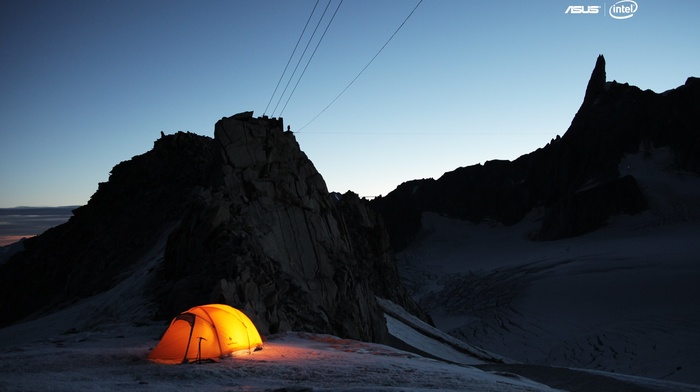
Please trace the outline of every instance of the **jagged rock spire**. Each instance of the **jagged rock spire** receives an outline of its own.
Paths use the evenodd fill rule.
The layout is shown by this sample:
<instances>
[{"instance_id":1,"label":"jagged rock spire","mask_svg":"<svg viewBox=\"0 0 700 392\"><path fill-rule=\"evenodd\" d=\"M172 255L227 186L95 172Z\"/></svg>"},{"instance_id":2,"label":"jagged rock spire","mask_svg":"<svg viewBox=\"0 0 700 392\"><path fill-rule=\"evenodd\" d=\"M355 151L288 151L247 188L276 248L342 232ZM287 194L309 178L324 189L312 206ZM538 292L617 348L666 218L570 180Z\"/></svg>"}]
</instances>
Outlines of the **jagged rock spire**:
<instances>
[{"instance_id":1,"label":"jagged rock spire","mask_svg":"<svg viewBox=\"0 0 700 392\"><path fill-rule=\"evenodd\" d=\"M603 55L601 53L598 57L587 86L584 101L584 105L586 105L593 101L594 99L605 91L606 76L605 65L605 60Z\"/></svg>"},{"instance_id":2,"label":"jagged rock spire","mask_svg":"<svg viewBox=\"0 0 700 392\"><path fill-rule=\"evenodd\" d=\"M394 247L401 250L420 234L422 213L428 211L477 223L488 219L511 225L520 221L531 211L544 211L541 228L530 232L531 238L542 240L560 239L593 231L605 224L608 218L617 214L634 214L648 207L645 194L634 178L620 171L620 161L625 155L643 152L648 155L655 149L667 147L673 152L676 167L687 172L700 173L700 139L697 132L700 125L700 78L689 78L684 86L659 94L624 83L606 83L605 58L599 55L587 86L584 100L566 133L542 148L512 161L489 161L484 164L458 168L438 178L406 182L384 197L372 200L371 205L381 213L389 230Z\"/></svg>"}]
</instances>

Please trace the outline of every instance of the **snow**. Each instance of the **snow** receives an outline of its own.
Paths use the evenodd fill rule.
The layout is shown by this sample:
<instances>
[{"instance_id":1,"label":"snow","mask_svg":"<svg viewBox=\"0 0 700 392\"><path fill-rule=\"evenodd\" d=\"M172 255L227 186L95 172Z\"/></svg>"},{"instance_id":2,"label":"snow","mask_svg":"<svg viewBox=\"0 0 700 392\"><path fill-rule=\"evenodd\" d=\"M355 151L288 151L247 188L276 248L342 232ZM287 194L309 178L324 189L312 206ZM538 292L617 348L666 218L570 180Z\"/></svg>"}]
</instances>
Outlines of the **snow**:
<instances>
[{"instance_id":1,"label":"snow","mask_svg":"<svg viewBox=\"0 0 700 392\"><path fill-rule=\"evenodd\" d=\"M185 388L214 391L233 390L259 391L282 389L289 391L313 390L382 391L448 391L551 391L551 388L516 375L499 375L455 362L482 363L456 351L452 352L454 363L432 359L383 345L362 342L325 335L294 332L269 336L263 350L225 358L216 363L181 365L165 365L147 361L146 356L155 346L168 324L148 322L154 305L145 299L144 290L162 257L169 231L165 231L158 242L124 281L109 291L84 300L57 312L0 330L0 391L72 391L79 390L102 391L134 390L167 391ZM405 326L403 331L394 331L400 339L405 339L428 351L450 352L445 346L426 338L415 342L416 332ZM387 303L397 317L406 320L412 318L398 306ZM394 318L392 328L403 323Z\"/></svg>"},{"instance_id":2,"label":"snow","mask_svg":"<svg viewBox=\"0 0 700 392\"><path fill-rule=\"evenodd\" d=\"M657 379L700 384L700 308L697 304L700 293L700 203L700 178L668 170L671 155L665 149L653 151L650 158L640 154L626 157L620 164L620 173L634 175L650 201L651 209L639 215L612 217L605 228L583 236L551 242L528 241L528 234L537 228L539 216L536 210L521 223L508 227L488 222L477 224L449 219L435 214L424 214L423 223L426 230L421 240L399 255L401 272L413 295L432 316L437 327L471 344L526 364L591 369Z\"/></svg>"},{"instance_id":3,"label":"snow","mask_svg":"<svg viewBox=\"0 0 700 392\"><path fill-rule=\"evenodd\" d=\"M156 337L160 328L120 325L107 331L66 334L50 339L5 350L0 356L1 390L14 391L50 390L57 391L89 390L94 391L134 390L165 391L184 389L219 391L228 390L258 391L285 388L292 390L388 390L420 391L425 390L521 391L546 391L551 389L528 380L498 376L474 368L448 364L376 344L364 343L323 334L289 333L272 336L262 351L225 358L216 363L181 365L163 365L147 361L144 357L157 341Z\"/></svg>"},{"instance_id":4,"label":"snow","mask_svg":"<svg viewBox=\"0 0 700 392\"><path fill-rule=\"evenodd\" d=\"M402 307L386 299L376 298L384 311L388 330L393 337L414 350L419 350L421 355L425 355L445 361L461 364L474 365L488 363L512 363L513 361L469 344L454 337L426 323L405 311Z\"/></svg>"},{"instance_id":5,"label":"snow","mask_svg":"<svg viewBox=\"0 0 700 392\"><path fill-rule=\"evenodd\" d=\"M428 214L423 217L427 230L422 240L400 255L402 273L411 290L431 314L440 330L414 317L390 301L379 299L395 347L303 332L290 332L266 337L264 350L224 358L212 364L160 365L145 359L167 327L166 322L150 322L154 306L145 296L145 288L161 262L169 229L120 284L105 292L39 318L0 329L0 391L109 391L132 390L166 391L190 388L198 390L293 391L653 391L700 392L700 354L700 299L698 251L700 185L697 178L679 173L672 179L658 162L631 157L623 162L625 170L635 171L653 203L652 211L632 217L615 217L606 228L588 235L556 242L530 242L527 233L536 227L537 212L520 224L508 227L486 222L477 225Z\"/></svg>"},{"instance_id":6,"label":"snow","mask_svg":"<svg viewBox=\"0 0 700 392\"><path fill-rule=\"evenodd\" d=\"M401 336L404 342L414 348L420 348L429 356L441 359L448 362L461 364L472 365L484 364L485 362L473 357L464 354L448 345L443 344L415 330L398 320L390 316L385 314L385 316L390 334L394 336Z\"/></svg>"}]
</instances>

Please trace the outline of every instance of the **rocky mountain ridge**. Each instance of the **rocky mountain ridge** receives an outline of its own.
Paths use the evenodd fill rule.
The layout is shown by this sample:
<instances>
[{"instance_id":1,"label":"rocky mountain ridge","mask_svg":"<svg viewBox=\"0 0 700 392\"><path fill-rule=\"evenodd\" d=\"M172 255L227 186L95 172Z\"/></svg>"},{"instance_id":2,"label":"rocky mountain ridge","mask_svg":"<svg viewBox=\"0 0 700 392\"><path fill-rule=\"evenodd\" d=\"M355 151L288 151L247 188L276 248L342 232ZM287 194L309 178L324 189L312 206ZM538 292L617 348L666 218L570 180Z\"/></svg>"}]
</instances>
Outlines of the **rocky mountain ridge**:
<instances>
[{"instance_id":1,"label":"rocky mountain ridge","mask_svg":"<svg viewBox=\"0 0 700 392\"><path fill-rule=\"evenodd\" d=\"M209 302L223 302L244 310L264 334L294 330L328 333L343 337L386 343L386 323L375 297L390 299L426 321L428 317L407 294L397 272L393 251L404 247L420 230L423 211L476 222L488 219L508 225L517 222L533 210L541 211L541 226L529 236L534 240L551 240L583 234L602 226L611 215L622 213L634 214L647 208L646 196L633 176L621 174L618 167L623 155L668 147L674 155L674 169L700 174L700 79L689 78L683 87L661 94L606 80L604 57L598 57L583 102L568 131L544 147L513 161L490 161L482 165L459 168L435 180L414 180L403 184L386 196L367 202L351 192L344 195L329 194L324 181L280 118L256 117L249 111L217 121L213 138L187 133L161 136L151 151L114 166L108 182L102 183L87 205L76 209L70 221L24 242L25 248L0 266L0 326L50 311L116 286L160 237L168 239L149 294L159 306L153 317L167 319L191 306Z\"/></svg>"},{"instance_id":2,"label":"rocky mountain ridge","mask_svg":"<svg viewBox=\"0 0 700 392\"><path fill-rule=\"evenodd\" d=\"M675 159L673 170L699 174L700 170L700 79L690 77L683 86L660 94L625 84L606 81L605 60L601 54L597 60L587 87L584 100L566 133L543 147L512 161L489 161L484 164L458 168L437 179L414 180L402 184L386 196L372 200L371 206L382 215L389 229L394 249L400 249L408 245L421 229L421 214L427 211L474 222L489 220L508 225L518 222L535 208L542 211L541 227L530 235L532 240L554 240L583 234L602 227L610 216L617 214L635 214L647 208L646 196L633 177L619 172L618 165L625 155L640 152L651 154L655 148L670 147Z\"/></svg>"},{"instance_id":3,"label":"rocky mountain ridge","mask_svg":"<svg viewBox=\"0 0 700 392\"><path fill-rule=\"evenodd\" d=\"M76 209L70 221L24 243L26 248L0 267L2 323L7 324L39 311L47 311L114 286L158 237L169 235L158 277L149 287L160 308L156 316L167 319L193 305L211 302L226 303L246 311L263 334L295 330L321 332L368 341L387 342L386 326L375 296L388 298L427 319L402 288L382 221L356 195L349 193L338 198L328 193L324 180L300 148L291 132L284 132L282 119L254 118L250 111L217 121L214 139L187 133L161 136L150 152L117 165L86 206Z\"/></svg>"}]
</instances>

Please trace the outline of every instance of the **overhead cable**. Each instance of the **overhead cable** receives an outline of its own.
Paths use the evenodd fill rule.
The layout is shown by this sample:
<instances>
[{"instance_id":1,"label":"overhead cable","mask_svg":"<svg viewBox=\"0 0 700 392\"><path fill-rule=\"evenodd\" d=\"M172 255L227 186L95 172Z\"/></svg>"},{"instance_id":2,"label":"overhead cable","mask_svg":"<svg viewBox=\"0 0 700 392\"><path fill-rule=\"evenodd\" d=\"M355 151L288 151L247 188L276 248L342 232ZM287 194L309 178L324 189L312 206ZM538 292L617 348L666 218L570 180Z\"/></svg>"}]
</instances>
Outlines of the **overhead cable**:
<instances>
[{"instance_id":1,"label":"overhead cable","mask_svg":"<svg viewBox=\"0 0 700 392\"><path fill-rule=\"evenodd\" d=\"M282 73L272 94L265 109L264 114L266 113L272 101L287 70L303 36L314 13L320 0L317 0L310 14L295 46Z\"/></svg>"},{"instance_id":2,"label":"overhead cable","mask_svg":"<svg viewBox=\"0 0 700 392\"><path fill-rule=\"evenodd\" d=\"M277 102L275 107L272 112L273 116L276 111L290 84L295 75L297 70L303 59L305 54L315 35L330 5L332 0L329 1L324 10L316 25L316 26L303 51L285 87Z\"/></svg>"},{"instance_id":3,"label":"overhead cable","mask_svg":"<svg viewBox=\"0 0 700 392\"><path fill-rule=\"evenodd\" d=\"M345 92L362 74L377 57L394 37L398 32L404 25L413 14L423 0L419 0L416 5L404 20L384 44L379 50L351 82L318 114L313 118L306 124L300 128L298 132L302 130L310 124L320 116L334 103L342 96Z\"/></svg>"},{"instance_id":4,"label":"overhead cable","mask_svg":"<svg viewBox=\"0 0 700 392\"><path fill-rule=\"evenodd\" d=\"M343 0L340 1L336 9L324 31L315 48L308 60L306 65L303 70L292 91L288 97L284 105L279 114L281 116L294 93L299 83L303 77L320 44L325 36L337 13L339 9L343 2Z\"/></svg>"}]
</instances>

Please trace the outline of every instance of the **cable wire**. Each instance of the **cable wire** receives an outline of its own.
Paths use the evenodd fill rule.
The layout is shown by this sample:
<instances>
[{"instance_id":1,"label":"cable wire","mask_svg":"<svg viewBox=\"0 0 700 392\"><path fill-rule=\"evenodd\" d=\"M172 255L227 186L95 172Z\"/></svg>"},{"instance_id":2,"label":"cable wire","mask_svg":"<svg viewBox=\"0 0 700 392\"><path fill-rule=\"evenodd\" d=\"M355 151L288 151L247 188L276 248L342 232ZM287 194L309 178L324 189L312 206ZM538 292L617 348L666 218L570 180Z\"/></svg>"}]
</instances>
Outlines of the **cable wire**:
<instances>
[{"instance_id":1,"label":"cable wire","mask_svg":"<svg viewBox=\"0 0 700 392\"><path fill-rule=\"evenodd\" d=\"M332 0L329 1L324 10L310 38L306 45L304 50L297 63L294 70L284 89L278 100L276 105L272 112L273 116L276 111L294 76L301 62L319 27L330 5Z\"/></svg>"},{"instance_id":2,"label":"cable wire","mask_svg":"<svg viewBox=\"0 0 700 392\"><path fill-rule=\"evenodd\" d=\"M399 26L379 50L358 74L323 110L297 131L298 133L314 121L319 117L334 103L342 96L345 92L362 74L377 57L389 43L408 20L411 17L423 0L419 0L415 7L413 9Z\"/></svg>"},{"instance_id":3,"label":"cable wire","mask_svg":"<svg viewBox=\"0 0 700 392\"><path fill-rule=\"evenodd\" d=\"M267 111L274 97L287 70L303 36L314 13L320 0L317 0L310 14L295 46L282 73L272 94L263 114L267 113Z\"/></svg>"},{"instance_id":4,"label":"cable wire","mask_svg":"<svg viewBox=\"0 0 700 392\"><path fill-rule=\"evenodd\" d=\"M320 44L325 36L337 13L339 9L343 2L343 0L340 1L336 9L324 31L309 59L294 87L283 107L278 115L281 116L294 93L296 89L304 75Z\"/></svg>"}]
</instances>

